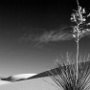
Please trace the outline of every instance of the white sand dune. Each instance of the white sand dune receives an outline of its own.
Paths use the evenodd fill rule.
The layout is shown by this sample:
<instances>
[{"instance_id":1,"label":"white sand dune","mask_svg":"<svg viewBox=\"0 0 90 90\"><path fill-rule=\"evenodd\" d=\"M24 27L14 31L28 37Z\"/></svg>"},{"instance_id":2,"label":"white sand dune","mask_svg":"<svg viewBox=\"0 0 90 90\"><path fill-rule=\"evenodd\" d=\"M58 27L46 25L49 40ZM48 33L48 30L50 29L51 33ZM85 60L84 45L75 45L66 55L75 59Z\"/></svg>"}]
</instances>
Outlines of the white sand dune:
<instances>
[{"instance_id":1,"label":"white sand dune","mask_svg":"<svg viewBox=\"0 0 90 90\"><path fill-rule=\"evenodd\" d=\"M0 90L57 90L57 88L55 84L51 79L52 78L46 77L45 78L41 78L28 80L25 81L12 83L0 86Z\"/></svg>"},{"instance_id":2,"label":"white sand dune","mask_svg":"<svg viewBox=\"0 0 90 90\"><path fill-rule=\"evenodd\" d=\"M0 84L1 86L0 85L0 90L57 90L58 89L55 85L55 84L51 79L49 76L51 76L47 73L49 72L58 69L56 68L50 70L43 72L42 72L38 74L23 74L13 75L5 78L1 78ZM83 62L79 63L82 64L83 68L82 66L81 69L84 70L86 66L89 66L90 68L90 61L84 63ZM18 82L21 81L23 82ZM63 66L62 68L64 68Z\"/></svg>"},{"instance_id":3,"label":"white sand dune","mask_svg":"<svg viewBox=\"0 0 90 90\"><path fill-rule=\"evenodd\" d=\"M9 76L10 77L1 78L0 83L0 90L56 90L56 88L55 84L50 77L44 77L40 76L43 78L38 78L30 79L30 77L35 76L37 76L37 74L32 73L30 74L21 74ZM29 81L28 79L29 77Z\"/></svg>"},{"instance_id":4,"label":"white sand dune","mask_svg":"<svg viewBox=\"0 0 90 90\"><path fill-rule=\"evenodd\" d=\"M4 81L1 80L0 82L0 86L7 84L10 84L12 82Z\"/></svg>"},{"instance_id":5,"label":"white sand dune","mask_svg":"<svg viewBox=\"0 0 90 90\"><path fill-rule=\"evenodd\" d=\"M1 78L0 83L0 85L7 84L7 83L16 82L17 81L18 82L19 81L26 80L31 77L37 74L33 73L29 73L31 74L22 74L14 75L7 77L1 77L0 80Z\"/></svg>"},{"instance_id":6,"label":"white sand dune","mask_svg":"<svg viewBox=\"0 0 90 90\"><path fill-rule=\"evenodd\" d=\"M8 81L18 81L24 80L29 78L37 74L32 73L30 74L22 74L14 75L7 78L11 78L9 79L11 80L8 79Z\"/></svg>"},{"instance_id":7,"label":"white sand dune","mask_svg":"<svg viewBox=\"0 0 90 90\"><path fill-rule=\"evenodd\" d=\"M32 76L37 75L33 73L29 74L20 74L12 76L14 78L18 78L16 79L23 78L28 78Z\"/></svg>"}]
</instances>

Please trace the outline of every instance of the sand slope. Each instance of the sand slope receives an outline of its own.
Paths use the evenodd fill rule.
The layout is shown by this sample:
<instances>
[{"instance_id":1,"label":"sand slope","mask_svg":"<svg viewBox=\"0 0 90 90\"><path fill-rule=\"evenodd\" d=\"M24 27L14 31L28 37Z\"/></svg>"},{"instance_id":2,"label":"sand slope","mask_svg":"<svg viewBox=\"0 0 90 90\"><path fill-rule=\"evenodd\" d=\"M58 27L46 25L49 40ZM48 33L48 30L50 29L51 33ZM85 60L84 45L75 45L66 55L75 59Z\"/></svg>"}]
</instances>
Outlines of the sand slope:
<instances>
[{"instance_id":1,"label":"sand slope","mask_svg":"<svg viewBox=\"0 0 90 90\"><path fill-rule=\"evenodd\" d=\"M12 84L8 84L0 86L0 90L57 90L57 88L55 84L51 79L52 78L46 77L44 78L40 78L28 80L27 81L17 82Z\"/></svg>"}]
</instances>

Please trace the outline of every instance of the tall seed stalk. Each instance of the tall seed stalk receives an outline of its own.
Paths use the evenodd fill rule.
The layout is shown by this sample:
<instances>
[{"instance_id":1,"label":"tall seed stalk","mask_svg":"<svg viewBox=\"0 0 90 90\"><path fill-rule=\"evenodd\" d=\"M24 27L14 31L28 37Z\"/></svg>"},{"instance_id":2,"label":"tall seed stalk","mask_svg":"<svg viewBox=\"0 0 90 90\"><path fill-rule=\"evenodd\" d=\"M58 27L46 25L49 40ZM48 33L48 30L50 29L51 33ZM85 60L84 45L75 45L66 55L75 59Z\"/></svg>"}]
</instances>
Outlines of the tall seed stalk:
<instances>
[{"instance_id":1,"label":"tall seed stalk","mask_svg":"<svg viewBox=\"0 0 90 90\"><path fill-rule=\"evenodd\" d=\"M87 19L90 15L90 14L86 15L86 12L84 8L83 8L79 5L79 1L77 0L77 10L74 10L74 14L73 12L71 16L71 21L75 23L75 26L73 26L73 35L72 33L74 40L75 38L76 46L76 64L75 62L76 68L76 82L77 84L78 76L78 71L79 65L78 67L79 57L80 52L79 47L80 39L83 37L90 31L87 27L89 24L90 26L90 23L87 23L86 21L86 17ZM86 27L86 28L85 29L85 27Z\"/></svg>"},{"instance_id":2,"label":"tall seed stalk","mask_svg":"<svg viewBox=\"0 0 90 90\"><path fill-rule=\"evenodd\" d=\"M90 69L88 64L81 64L83 65L84 65L84 69L81 65L80 63L79 65L78 61L79 63L80 49L80 42L81 38L82 38L87 35L89 34L90 36L90 29L87 29L90 27L88 27L90 24L90 23L89 23L86 21L89 16L90 18L90 14L86 14L86 12L84 8L83 8L79 5L79 1L77 0L77 9L73 11L75 12L71 14L71 21L75 23L75 25L73 27L72 33L72 37L74 38L76 45L76 52L75 65L70 63L71 64L65 65L65 63L64 63L62 68L62 65L59 63L57 63L58 66L56 70L54 71L50 71L50 74L52 74L51 78L52 78L55 83L60 87L62 87L59 89L63 88L63 90L89 90L90 88ZM69 59L69 61L72 59L68 58L68 54L67 56L67 60Z\"/></svg>"}]
</instances>

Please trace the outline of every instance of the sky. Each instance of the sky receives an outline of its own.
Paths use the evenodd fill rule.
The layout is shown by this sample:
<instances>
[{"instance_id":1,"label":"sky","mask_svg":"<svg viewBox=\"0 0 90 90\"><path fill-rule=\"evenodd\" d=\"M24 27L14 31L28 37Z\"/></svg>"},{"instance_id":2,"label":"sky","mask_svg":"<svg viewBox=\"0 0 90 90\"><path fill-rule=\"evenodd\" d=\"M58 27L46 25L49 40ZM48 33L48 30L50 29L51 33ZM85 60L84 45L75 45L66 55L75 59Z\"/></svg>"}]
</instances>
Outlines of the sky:
<instances>
[{"instance_id":1,"label":"sky","mask_svg":"<svg viewBox=\"0 0 90 90\"><path fill-rule=\"evenodd\" d=\"M56 60L66 56L66 52L68 52L72 55L75 55L76 47L76 45L74 41L71 37L71 33L72 29L71 27L73 24L70 20L71 14L73 11L73 9L76 9L76 1L74 0L57 0L53 1L45 0L41 0L33 1L35 0L30 1L26 0L20 0L22 1L17 0L9 1L11 0L6 0L1 2L0 3L0 76L5 76L17 74L26 73L37 73L48 70L49 69L54 66L55 60ZM90 53L90 40L89 35L88 37L82 38L82 40L80 42L80 53L83 55L88 55L86 54ZM88 0L80 0L81 5L87 9L87 13L90 11L88 3ZM53 39L52 36L52 35L54 35ZM63 37L64 35L64 39Z\"/></svg>"}]
</instances>

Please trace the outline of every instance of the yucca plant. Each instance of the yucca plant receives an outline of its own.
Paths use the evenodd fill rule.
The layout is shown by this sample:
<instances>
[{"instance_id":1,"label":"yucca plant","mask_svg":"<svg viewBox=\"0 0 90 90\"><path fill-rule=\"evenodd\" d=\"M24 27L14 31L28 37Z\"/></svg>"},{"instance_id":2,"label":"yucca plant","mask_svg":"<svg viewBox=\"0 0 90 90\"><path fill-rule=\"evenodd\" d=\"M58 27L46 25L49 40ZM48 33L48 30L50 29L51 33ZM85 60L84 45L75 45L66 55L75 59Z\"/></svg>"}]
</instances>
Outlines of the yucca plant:
<instances>
[{"instance_id":1,"label":"yucca plant","mask_svg":"<svg viewBox=\"0 0 90 90\"><path fill-rule=\"evenodd\" d=\"M62 65L58 63L57 66L58 64L58 69L57 69L54 71L49 73L52 73L52 76L51 77L60 88L61 86L63 90L89 90L90 88L90 67L86 65L85 64L84 68L82 68L82 64L79 63L80 55L79 50L80 46L79 48L79 43L81 39L82 38L87 35L88 35L88 32L90 32L90 28L89 30L88 27L90 24L90 23L87 22L88 17L90 17L90 14L86 14L85 8L82 8L82 5L81 7L78 0L77 1L77 9L75 10L74 11L71 15L71 21L76 24L73 27L73 31L72 36L74 39L76 43L76 55L75 64L69 63L67 66L64 62L63 67Z\"/></svg>"},{"instance_id":2,"label":"yucca plant","mask_svg":"<svg viewBox=\"0 0 90 90\"><path fill-rule=\"evenodd\" d=\"M73 26L73 33L72 34L74 39L75 39L77 49L76 47L76 79L78 79L78 68L79 54L79 43L81 38L88 34L89 31L90 33L90 29L88 29L88 25L90 25L90 23L88 23L86 22L86 18L90 17L90 14L86 15L86 12L84 8L83 8L79 5L79 1L77 0L77 10L74 10L74 14L73 12L71 16L71 21L75 23L75 26Z\"/></svg>"},{"instance_id":3,"label":"yucca plant","mask_svg":"<svg viewBox=\"0 0 90 90\"><path fill-rule=\"evenodd\" d=\"M78 72L79 70L77 82L76 81L76 69L75 64L70 63L66 65L65 62L62 66L58 61L57 65L57 69L54 71L49 72L53 75L51 77L54 82L58 85L60 90L90 90L90 68L89 64L83 63L79 63L78 66L79 64Z\"/></svg>"}]
</instances>

